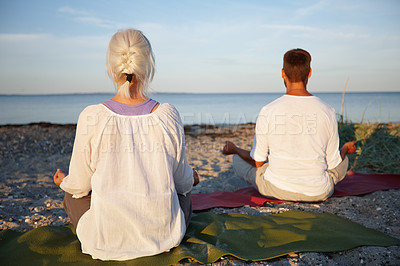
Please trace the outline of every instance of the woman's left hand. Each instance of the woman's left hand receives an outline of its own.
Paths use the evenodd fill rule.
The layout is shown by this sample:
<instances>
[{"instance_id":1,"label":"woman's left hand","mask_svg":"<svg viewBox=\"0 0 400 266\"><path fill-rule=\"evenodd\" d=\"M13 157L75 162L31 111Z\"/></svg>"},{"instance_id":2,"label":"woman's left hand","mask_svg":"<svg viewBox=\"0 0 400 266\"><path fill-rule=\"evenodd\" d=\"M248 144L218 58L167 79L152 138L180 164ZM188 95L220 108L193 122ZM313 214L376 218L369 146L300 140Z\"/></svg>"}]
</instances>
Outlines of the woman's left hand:
<instances>
[{"instance_id":1,"label":"woman's left hand","mask_svg":"<svg viewBox=\"0 0 400 266\"><path fill-rule=\"evenodd\" d=\"M55 174L53 179L55 184L59 186L60 186L60 185L62 181L65 177L66 176L62 171L61 173L61 169L57 169L56 173Z\"/></svg>"}]
</instances>

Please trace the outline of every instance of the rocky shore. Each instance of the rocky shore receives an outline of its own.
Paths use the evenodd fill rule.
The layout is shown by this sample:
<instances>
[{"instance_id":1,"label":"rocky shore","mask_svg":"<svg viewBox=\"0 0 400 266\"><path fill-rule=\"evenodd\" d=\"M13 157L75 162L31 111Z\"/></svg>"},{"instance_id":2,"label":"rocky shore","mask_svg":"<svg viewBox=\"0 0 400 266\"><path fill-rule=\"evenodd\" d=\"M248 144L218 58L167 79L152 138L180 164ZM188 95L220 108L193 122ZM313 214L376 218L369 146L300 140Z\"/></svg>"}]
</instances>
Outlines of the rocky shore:
<instances>
[{"instance_id":1,"label":"rocky shore","mask_svg":"<svg viewBox=\"0 0 400 266\"><path fill-rule=\"evenodd\" d=\"M69 219L62 207L63 192L53 182L52 177L58 167L67 173L75 134L75 125L60 125L44 123L0 126L0 229L9 229L24 231L41 226L50 225L63 225L69 223ZM227 139L233 141L243 148L251 148L254 131L254 123L229 126L208 126L202 125L186 126L186 153L189 163L198 170L201 177L199 185L195 187L193 193L206 193L220 190L233 191L249 185L236 177L231 166L231 156L223 156L220 151ZM335 214L368 227L385 233L393 237L400 238L400 190L388 190L357 197L332 198L324 202L311 204L293 203L267 204L261 207L219 208L209 210L214 213L237 212L254 215L266 215L283 212L292 209ZM330 253L313 253L293 254L272 260L259 262L244 262L231 257L224 257L213 265L321 265L400 265L400 247L360 247L349 251ZM184 265L196 264L189 260L184 260L179 264Z\"/></svg>"}]
</instances>

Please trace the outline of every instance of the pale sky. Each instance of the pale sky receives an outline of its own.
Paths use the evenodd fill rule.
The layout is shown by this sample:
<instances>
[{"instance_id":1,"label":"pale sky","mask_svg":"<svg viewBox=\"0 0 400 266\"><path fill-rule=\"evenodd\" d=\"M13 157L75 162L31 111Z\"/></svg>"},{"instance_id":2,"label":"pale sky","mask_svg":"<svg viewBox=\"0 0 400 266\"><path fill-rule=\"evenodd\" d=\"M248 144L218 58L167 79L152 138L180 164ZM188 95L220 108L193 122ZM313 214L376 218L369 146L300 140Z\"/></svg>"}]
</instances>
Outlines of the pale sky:
<instances>
[{"instance_id":1,"label":"pale sky","mask_svg":"<svg viewBox=\"0 0 400 266\"><path fill-rule=\"evenodd\" d=\"M286 51L293 48L302 48L311 52L313 73L309 83L309 90L313 92L341 92L349 78L347 91L400 91L398 83L400 68L400 1L378 0L334 0L330 1L318 0L294 1L241 0L155 1L147 0L137 1L133 0L60 1L0 0L0 94L38 94L114 92L114 87L105 72L105 58L108 41L117 30L133 27L142 30L152 44L156 59L156 75L151 87L156 92L218 93L280 92L285 90L281 77L282 57Z\"/></svg>"}]
</instances>

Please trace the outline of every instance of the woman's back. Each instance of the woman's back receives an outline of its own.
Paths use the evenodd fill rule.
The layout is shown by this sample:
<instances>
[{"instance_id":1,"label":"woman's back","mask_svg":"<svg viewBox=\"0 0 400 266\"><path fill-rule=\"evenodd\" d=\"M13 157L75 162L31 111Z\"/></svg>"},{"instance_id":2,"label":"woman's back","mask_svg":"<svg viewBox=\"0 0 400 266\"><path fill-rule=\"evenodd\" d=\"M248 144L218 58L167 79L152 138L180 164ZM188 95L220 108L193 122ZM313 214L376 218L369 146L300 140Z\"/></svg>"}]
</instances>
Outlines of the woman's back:
<instances>
[{"instance_id":1,"label":"woman's back","mask_svg":"<svg viewBox=\"0 0 400 266\"><path fill-rule=\"evenodd\" d=\"M58 168L53 180L65 191L64 207L77 232L84 253L90 254L94 258L105 260L125 260L162 253L178 245L183 237L192 212L191 191L193 185L199 182L198 174L189 166L185 155L184 134L182 122L176 109L168 104L159 104L145 96L148 86L154 76L155 62L150 42L139 30L129 29L114 33L108 47L106 69L117 90L117 94L110 100L104 103L87 107L80 115L69 170L68 177Z\"/></svg>"},{"instance_id":2,"label":"woman's back","mask_svg":"<svg viewBox=\"0 0 400 266\"><path fill-rule=\"evenodd\" d=\"M77 235L82 244L82 251L102 260L124 260L161 253L179 244L186 230L184 217L179 205L177 193L184 194L191 190L193 181L191 168L187 163L184 153L184 141L183 128L178 114L175 108L168 104L161 104L156 111L148 115L128 116L116 114L101 104L88 107L82 113L78 121L77 137L80 141L75 143L74 152L71 161L69 177L62 184L63 190L70 191L74 186L87 188L92 190L91 208L80 218L77 228ZM91 162L86 168L83 162ZM86 190L74 192L85 194Z\"/></svg>"}]
</instances>

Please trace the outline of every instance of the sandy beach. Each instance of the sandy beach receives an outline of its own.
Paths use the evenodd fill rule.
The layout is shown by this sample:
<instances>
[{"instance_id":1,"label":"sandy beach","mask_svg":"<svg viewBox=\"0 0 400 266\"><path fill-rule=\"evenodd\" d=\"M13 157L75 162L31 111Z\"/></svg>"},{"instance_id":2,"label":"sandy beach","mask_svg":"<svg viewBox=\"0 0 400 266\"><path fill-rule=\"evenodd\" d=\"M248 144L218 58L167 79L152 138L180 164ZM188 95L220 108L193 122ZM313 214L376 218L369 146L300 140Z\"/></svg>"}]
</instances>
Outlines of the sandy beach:
<instances>
[{"instance_id":1,"label":"sandy beach","mask_svg":"<svg viewBox=\"0 0 400 266\"><path fill-rule=\"evenodd\" d=\"M26 231L40 226L69 224L69 219L62 207L63 192L54 184L52 178L56 169L60 168L67 173L75 134L75 125L59 125L42 123L38 124L11 126L0 126L0 229L11 229L19 231ZM186 140L186 153L189 163L199 171L201 183L193 189L193 193L206 193L220 190L225 191L232 191L249 186L235 175L231 166L232 156L223 156L220 152L226 140L234 141L242 148L251 148L254 131L254 123L230 126L185 126ZM214 213L236 212L254 215L267 215L279 213L289 210L301 210L334 214L400 239L400 191L396 190L380 191L362 196L331 198L324 202L311 204L295 203L267 204L261 207L217 208L209 210ZM361 247L343 252L327 253L298 253L267 261L257 262L244 262L231 257L226 257L211 265L314 265L318 264L327 265L398 265L400 261L400 247ZM386 169L374 170L366 164L361 168L355 168L355 170L378 172L387 172ZM184 265L197 264L189 260L184 260L179 264ZM388 148L395 149L394 156L398 156L398 146ZM390 126L399 132L399 124Z\"/></svg>"}]
</instances>

